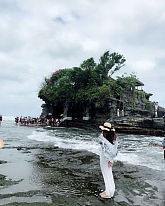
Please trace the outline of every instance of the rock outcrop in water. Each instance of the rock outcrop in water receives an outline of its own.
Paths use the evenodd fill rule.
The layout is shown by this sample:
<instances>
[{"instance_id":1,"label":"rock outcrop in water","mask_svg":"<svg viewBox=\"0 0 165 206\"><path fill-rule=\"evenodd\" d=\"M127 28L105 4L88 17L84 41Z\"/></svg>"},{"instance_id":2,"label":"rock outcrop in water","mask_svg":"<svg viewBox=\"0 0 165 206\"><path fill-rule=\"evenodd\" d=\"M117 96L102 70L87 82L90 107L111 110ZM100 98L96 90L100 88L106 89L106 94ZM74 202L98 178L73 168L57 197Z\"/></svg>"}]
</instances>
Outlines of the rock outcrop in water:
<instances>
[{"instance_id":1,"label":"rock outcrop in water","mask_svg":"<svg viewBox=\"0 0 165 206\"><path fill-rule=\"evenodd\" d=\"M78 67L56 71L49 79L46 79L39 93L39 97L46 102L42 106L43 110L42 111L41 117L45 117L49 118L52 116L59 118L63 117L61 124L65 126L77 126L77 122L81 122L83 126L93 125L97 126L105 121L111 121L118 129L119 132L123 129L136 131L134 128L145 128L157 130L157 129L164 130L165 126L164 119L165 109L159 106L157 102L151 102L150 99L151 94L144 91L143 88L144 84L140 81L134 75L118 77L116 80L109 76L110 72L112 74L121 67L122 67L125 60L121 55L114 53L110 54L107 51L100 59L99 64L96 64L92 58L85 61Z\"/></svg>"}]
</instances>

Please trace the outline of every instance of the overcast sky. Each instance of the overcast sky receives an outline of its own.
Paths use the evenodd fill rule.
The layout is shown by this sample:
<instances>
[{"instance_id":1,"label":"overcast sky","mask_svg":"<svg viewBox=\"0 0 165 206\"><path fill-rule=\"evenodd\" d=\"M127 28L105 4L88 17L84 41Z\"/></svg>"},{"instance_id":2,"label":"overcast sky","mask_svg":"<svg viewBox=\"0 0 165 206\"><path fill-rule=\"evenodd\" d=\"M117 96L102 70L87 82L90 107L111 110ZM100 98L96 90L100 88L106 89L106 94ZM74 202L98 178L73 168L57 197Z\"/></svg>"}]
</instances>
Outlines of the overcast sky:
<instances>
[{"instance_id":1,"label":"overcast sky","mask_svg":"<svg viewBox=\"0 0 165 206\"><path fill-rule=\"evenodd\" d=\"M144 89L147 92L153 94L152 101L158 101L160 106L165 107L165 97L164 93L165 85L165 12L165 0L0 0L0 100L0 113L4 115L26 115L39 116L41 112L41 105L43 102L37 97L41 82L52 73L59 69L78 66L87 58L94 57L97 63L99 58L105 51L118 52L126 57L126 64L117 75L128 74L135 72L138 78L145 84Z\"/></svg>"}]
</instances>

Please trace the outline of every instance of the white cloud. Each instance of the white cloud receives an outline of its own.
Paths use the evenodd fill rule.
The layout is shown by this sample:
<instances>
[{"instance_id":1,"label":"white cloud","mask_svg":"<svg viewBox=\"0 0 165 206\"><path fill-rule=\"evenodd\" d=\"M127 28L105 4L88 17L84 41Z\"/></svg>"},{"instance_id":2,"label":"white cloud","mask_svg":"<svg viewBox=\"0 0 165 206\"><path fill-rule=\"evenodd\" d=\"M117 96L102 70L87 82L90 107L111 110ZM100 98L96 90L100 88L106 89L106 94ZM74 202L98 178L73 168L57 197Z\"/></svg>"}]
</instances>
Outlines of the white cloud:
<instances>
[{"instance_id":1,"label":"white cloud","mask_svg":"<svg viewBox=\"0 0 165 206\"><path fill-rule=\"evenodd\" d=\"M155 62L154 62L150 60L141 60L136 62L132 65L134 70L138 72L137 73L141 75L144 74L148 74L148 72L155 72L153 71L156 66Z\"/></svg>"},{"instance_id":2,"label":"white cloud","mask_svg":"<svg viewBox=\"0 0 165 206\"><path fill-rule=\"evenodd\" d=\"M163 66L165 62L164 49L165 16L164 12L165 2L162 0L137 0L133 1L129 0L115 0L117 1L107 0L103 1L99 0L94 1L86 0L82 1L78 0L63 0L59 1L55 0L0 0L0 52L0 94L6 96L0 103L0 113L16 114L20 112L18 107L12 108L12 105L20 105L20 110L25 113L35 114L39 115L41 102L37 97L37 92L42 79L60 68L79 66L81 62L87 58L93 57L98 61L99 57L107 50L119 52L125 56L127 60L126 65L119 73L125 72L129 73L136 72L139 79L143 81L148 92L154 93L155 100L159 101L161 105L165 106L164 94L162 88L164 88L164 70ZM27 104L27 102L33 102L33 104Z\"/></svg>"}]
</instances>

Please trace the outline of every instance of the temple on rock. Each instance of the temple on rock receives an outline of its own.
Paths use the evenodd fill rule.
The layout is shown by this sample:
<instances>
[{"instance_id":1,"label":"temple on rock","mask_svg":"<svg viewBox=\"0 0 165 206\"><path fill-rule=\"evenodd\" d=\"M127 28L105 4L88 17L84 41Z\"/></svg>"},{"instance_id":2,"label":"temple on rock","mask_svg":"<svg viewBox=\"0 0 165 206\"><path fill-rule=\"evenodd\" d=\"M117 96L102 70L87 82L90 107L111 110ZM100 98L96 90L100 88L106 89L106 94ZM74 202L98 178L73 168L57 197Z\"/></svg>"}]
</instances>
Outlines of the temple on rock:
<instances>
[{"instance_id":1,"label":"temple on rock","mask_svg":"<svg viewBox=\"0 0 165 206\"><path fill-rule=\"evenodd\" d=\"M95 63L93 58L85 60L80 66L56 71L50 77L45 79L39 92L38 96L46 103L42 105L42 112L41 117L45 117L50 118L50 116L57 118L62 118L62 121L75 121L79 120L85 124L90 123L97 124L108 120L112 122L119 120L125 122L132 118L135 120L140 119L149 118L150 124L149 122L150 127L154 127L152 118L162 118L165 114L165 109L159 106L158 102L150 101L151 93L148 93L143 89L144 85L135 75L117 77L116 79L112 78L112 74L123 66L125 61L122 55L115 53L110 54L106 51L100 59L98 64ZM164 125L164 119L156 125Z\"/></svg>"},{"instance_id":2,"label":"temple on rock","mask_svg":"<svg viewBox=\"0 0 165 206\"><path fill-rule=\"evenodd\" d=\"M64 118L70 120L78 119L81 120L95 120L99 121L99 120L103 121L107 119L112 119L118 117L145 117L155 117L155 109L157 109L157 115L160 117L164 115L165 111L162 107L156 107L155 102L151 102L149 99L152 94L150 93L146 93L143 89L144 84L140 81L136 79L135 88L134 91L132 87L125 88L123 93L122 93L116 98L108 96L101 105L97 102L87 102L83 103L67 102L67 100L64 104L58 105L46 102L42 106L42 112L41 116L51 115L59 118L62 113ZM113 81L117 81L114 78Z\"/></svg>"}]
</instances>

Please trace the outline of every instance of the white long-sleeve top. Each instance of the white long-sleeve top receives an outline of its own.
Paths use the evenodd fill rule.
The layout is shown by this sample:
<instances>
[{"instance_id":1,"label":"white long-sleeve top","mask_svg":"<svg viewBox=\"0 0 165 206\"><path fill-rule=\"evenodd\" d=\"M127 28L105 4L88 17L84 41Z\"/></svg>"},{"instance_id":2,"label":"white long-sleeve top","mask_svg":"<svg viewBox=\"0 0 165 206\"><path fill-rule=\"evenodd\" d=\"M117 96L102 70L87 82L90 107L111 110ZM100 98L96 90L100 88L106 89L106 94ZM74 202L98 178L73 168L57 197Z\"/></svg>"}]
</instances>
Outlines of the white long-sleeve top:
<instances>
[{"instance_id":1,"label":"white long-sleeve top","mask_svg":"<svg viewBox=\"0 0 165 206\"><path fill-rule=\"evenodd\" d=\"M102 153L108 161L113 162L115 158L117 155L118 149L117 151L118 144L117 140L113 143L115 144L112 144L101 134L98 139L100 146L101 144Z\"/></svg>"}]
</instances>

